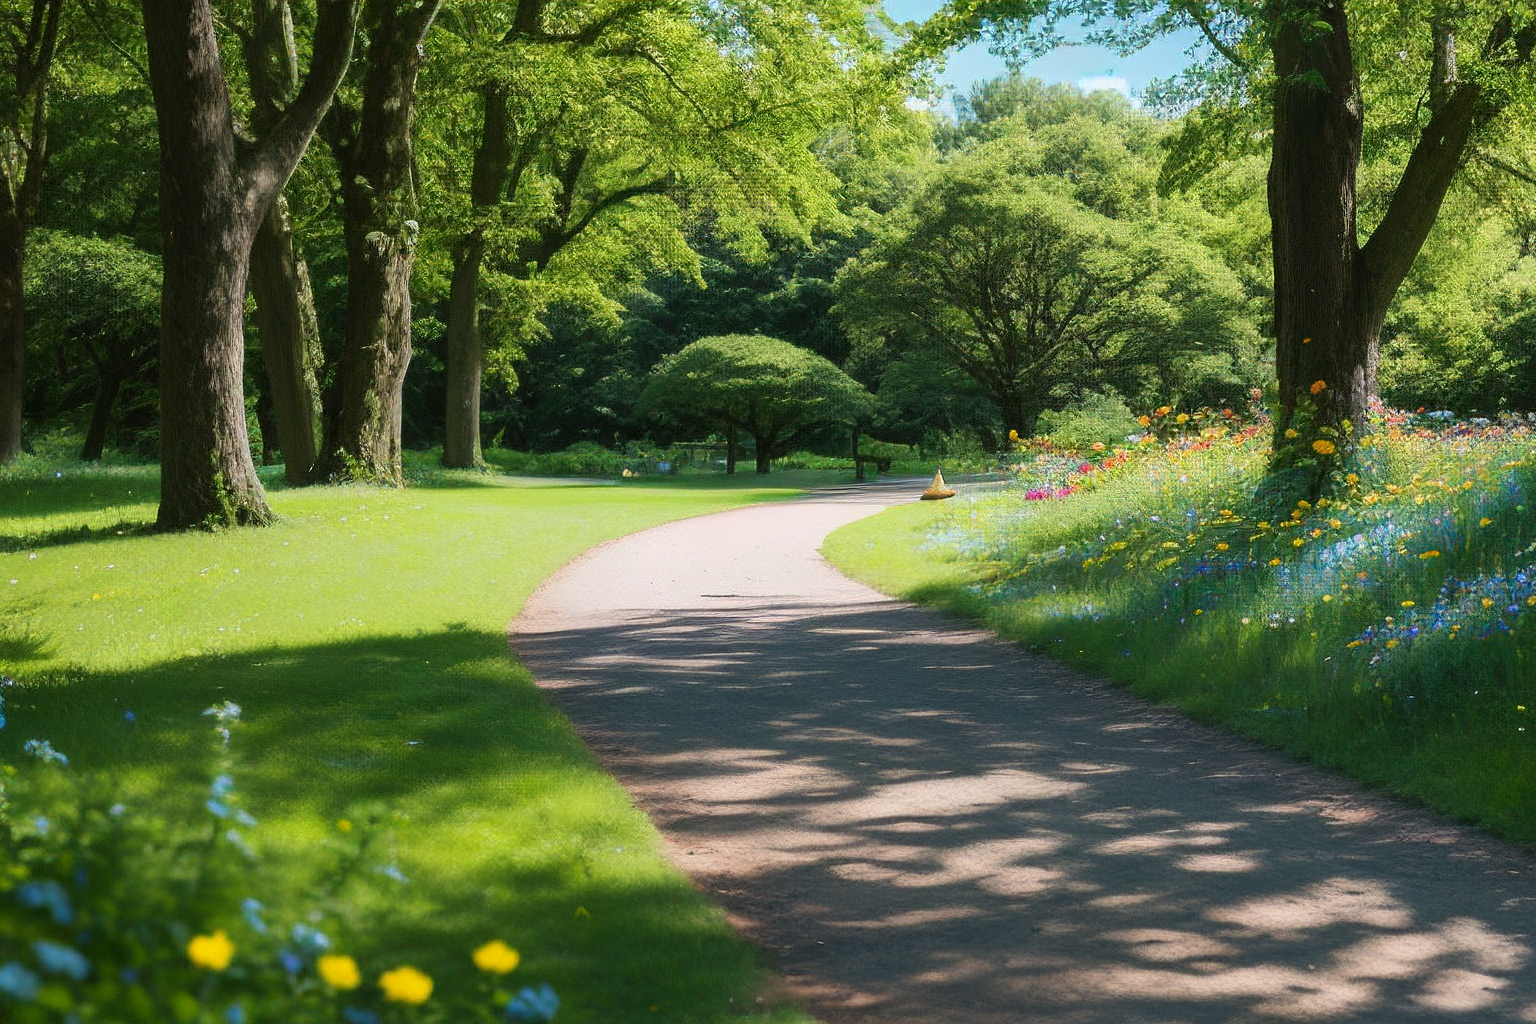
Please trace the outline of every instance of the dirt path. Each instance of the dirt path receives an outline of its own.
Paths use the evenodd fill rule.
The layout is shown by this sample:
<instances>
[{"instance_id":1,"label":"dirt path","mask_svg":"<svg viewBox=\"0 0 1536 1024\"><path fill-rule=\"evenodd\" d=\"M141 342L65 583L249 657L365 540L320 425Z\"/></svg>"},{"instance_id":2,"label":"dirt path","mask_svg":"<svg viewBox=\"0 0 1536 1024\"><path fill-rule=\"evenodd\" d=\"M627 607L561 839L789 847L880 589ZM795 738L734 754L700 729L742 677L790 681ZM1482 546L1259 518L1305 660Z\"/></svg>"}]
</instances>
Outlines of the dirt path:
<instances>
[{"instance_id":1,"label":"dirt path","mask_svg":"<svg viewBox=\"0 0 1536 1024\"><path fill-rule=\"evenodd\" d=\"M1536 863L1507 847L1137 701L937 614L889 600L839 575L816 552L831 530L916 494L912 485L858 489L674 523L601 547L556 575L535 594L513 628L517 652L666 836L676 860L729 911L743 932L770 950L785 981L827 1022L1154 1024L1255 1021L1536 1021Z\"/></svg>"}]
</instances>

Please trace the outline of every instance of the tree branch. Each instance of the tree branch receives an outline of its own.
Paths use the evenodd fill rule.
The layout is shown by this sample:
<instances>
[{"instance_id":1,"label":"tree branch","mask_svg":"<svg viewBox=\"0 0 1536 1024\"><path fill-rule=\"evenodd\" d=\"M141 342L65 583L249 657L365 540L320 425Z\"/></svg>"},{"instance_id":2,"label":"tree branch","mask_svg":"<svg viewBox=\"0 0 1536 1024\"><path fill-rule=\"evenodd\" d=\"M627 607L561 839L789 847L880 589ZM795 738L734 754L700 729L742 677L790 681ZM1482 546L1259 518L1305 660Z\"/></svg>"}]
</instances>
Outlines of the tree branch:
<instances>
[{"instance_id":1,"label":"tree branch","mask_svg":"<svg viewBox=\"0 0 1536 1024\"><path fill-rule=\"evenodd\" d=\"M1207 17L1193 6L1182 7L1183 12L1192 20L1216 51L1238 68L1246 72L1251 70L1251 65L1234 49L1216 35Z\"/></svg>"}]
</instances>

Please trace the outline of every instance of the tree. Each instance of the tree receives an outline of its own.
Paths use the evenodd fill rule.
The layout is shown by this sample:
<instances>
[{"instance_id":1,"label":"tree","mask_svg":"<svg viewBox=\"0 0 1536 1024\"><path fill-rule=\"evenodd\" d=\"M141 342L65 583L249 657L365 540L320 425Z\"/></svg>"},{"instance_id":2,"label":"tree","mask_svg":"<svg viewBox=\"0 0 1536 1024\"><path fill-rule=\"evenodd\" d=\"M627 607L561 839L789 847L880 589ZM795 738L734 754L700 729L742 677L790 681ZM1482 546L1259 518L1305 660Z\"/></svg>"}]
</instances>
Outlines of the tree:
<instances>
[{"instance_id":1,"label":"tree","mask_svg":"<svg viewBox=\"0 0 1536 1024\"><path fill-rule=\"evenodd\" d=\"M745 431L754 438L757 473L768 474L773 457L784 454L811 428L831 423L854 423L872 411L872 398L865 389L824 358L790 343L760 335L730 335L700 339L660 363L641 398L641 409L681 422L707 422Z\"/></svg>"},{"instance_id":2,"label":"tree","mask_svg":"<svg viewBox=\"0 0 1536 1024\"><path fill-rule=\"evenodd\" d=\"M1342 455L1350 435L1364 428L1376 384L1380 329L1393 299L1429 234L1446 194L1469 155L1482 146L1496 149L1502 119L1513 110L1529 115L1536 14L1524 3L1367 0L1345 6L1343 0L1175 0L1171 3L969 1L950 3L914 33L907 52L917 59L987 33L1019 55L1059 43L1056 27L1068 15L1124 19L1098 35L1128 50L1174 28L1196 27L1206 35L1214 56L1183 96L1200 104L1173 148L1176 159L1199 166L1203 157L1249 152L1266 137L1272 154L1268 187L1274 255L1276 360L1281 409L1275 443L1275 466L1299 469L1305 490L1319 491L1336 460L1315 458L1311 442L1332 437ZM1390 146L1395 138L1402 153L1400 169L1378 221L1363 241L1358 169L1366 143ZM1374 106L1387 123L1367 126L1367 111Z\"/></svg>"},{"instance_id":3,"label":"tree","mask_svg":"<svg viewBox=\"0 0 1536 1024\"><path fill-rule=\"evenodd\" d=\"M271 516L249 452L243 385L243 324L251 246L259 224L296 165L345 74L350 58L357 11L355 0L320 0L310 71L292 103L261 140L249 144L237 136L219 50L215 17L208 0L144 0L142 10L160 145L160 215L163 244L160 386L162 413L160 530L204 525L265 524Z\"/></svg>"},{"instance_id":4,"label":"tree","mask_svg":"<svg viewBox=\"0 0 1536 1024\"><path fill-rule=\"evenodd\" d=\"M27 232L41 189L49 154L49 94L59 42L63 0L9 0L0 7L0 25L5 28L6 44L0 48L0 89L8 93L0 113L0 465L11 460L20 452L26 345L23 281Z\"/></svg>"},{"instance_id":5,"label":"tree","mask_svg":"<svg viewBox=\"0 0 1536 1024\"><path fill-rule=\"evenodd\" d=\"M860 340L924 347L964 371L996 407L1004 430L1030 436L1040 414L1092 389L1109 386L1134 397L1170 380L1175 362L1201 352L1233 356L1255 340L1244 316L1242 291L1229 271L1183 230L1125 207L1135 202L1105 184L1135 177L1128 157L1096 167L1080 155L1104 139L1080 122L1077 134L1019 132L975 149L949 166L915 197L875 246L845 267L838 280L839 314ZM1122 215L1113 218L1083 200Z\"/></svg>"},{"instance_id":6,"label":"tree","mask_svg":"<svg viewBox=\"0 0 1536 1024\"><path fill-rule=\"evenodd\" d=\"M46 346L76 350L94 367L97 379L93 406L80 457L89 462L101 457L118 392L126 381L143 371L154 358L159 332L160 261L124 242L46 233L33 242L27 270L27 302L33 312L33 340Z\"/></svg>"},{"instance_id":7,"label":"tree","mask_svg":"<svg viewBox=\"0 0 1536 1024\"><path fill-rule=\"evenodd\" d=\"M297 251L286 194L279 192L257 229L251 255L250 280L270 400L289 485L307 483L318 447L319 403L316 375L321 359L319 330L307 263ZM267 131L280 120L284 106L291 102L299 87L299 57L290 0L252 0L250 25L239 29L253 107L252 121L259 132Z\"/></svg>"},{"instance_id":8,"label":"tree","mask_svg":"<svg viewBox=\"0 0 1536 1024\"><path fill-rule=\"evenodd\" d=\"M880 52L858 3L780 4L617 3L579 19L544 0L523 0L498 19L493 5L461 4L452 22L488 77L477 89L482 117L469 184L472 202L468 228L455 241L447 343L449 397L443 464L462 467L478 460L482 347L478 323L482 261L489 254L490 269L524 283L549 282L553 287L505 289L525 300L542 292L598 294L653 268L678 270L697 279L697 261L680 229L685 217L711 219L735 248L760 254L765 232L805 239L814 225L836 219L836 178L818 161L812 147L828 128L861 104L872 128L900 108L900 96L886 82L861 72Z\"/></svg>"},{"instance_id":9,"label":"tree","mask_svg":"<svg viewBox=\"0 0 1536 1024\"><path fill-rule=\"evenodd\" d=\"M314 470L319 479L346 478L399 486L403 483L401 460L401 392L411 356L411 276L420 227L412 128L415 108L417 76L425 56L424 43L442 0L366 0L361 27L366 43L359 103L339 102L327 116L323 134L337 163L343 206L348 269L345 336L324 425L324 442Z\"/></svg>"}]
</instances>

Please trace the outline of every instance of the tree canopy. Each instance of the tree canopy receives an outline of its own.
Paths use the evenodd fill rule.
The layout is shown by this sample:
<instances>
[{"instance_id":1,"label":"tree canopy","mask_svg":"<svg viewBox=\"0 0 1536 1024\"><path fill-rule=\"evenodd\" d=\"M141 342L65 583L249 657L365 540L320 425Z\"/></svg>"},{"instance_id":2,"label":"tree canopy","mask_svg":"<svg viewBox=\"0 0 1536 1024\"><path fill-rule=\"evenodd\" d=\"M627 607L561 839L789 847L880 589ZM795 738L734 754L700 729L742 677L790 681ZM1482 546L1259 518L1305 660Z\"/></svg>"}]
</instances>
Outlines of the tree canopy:
<instances>
[{"instance_id":1,"label":"tree canopy","mask_svg":"<svg viewBox=\"0 0 1536 1024\"><path fill-rule=\"evenodd\" d=\"M702 338L663 360L652 376L641 398L641 409L683 423L707 423L743 430L755 439L757 472L767 474L772 457L783 453L812 428L832 423L854 423L871 412L873 402L868 392L829 360L782 340L759 335L730 335Z\"/></svg>"}]
</instances>

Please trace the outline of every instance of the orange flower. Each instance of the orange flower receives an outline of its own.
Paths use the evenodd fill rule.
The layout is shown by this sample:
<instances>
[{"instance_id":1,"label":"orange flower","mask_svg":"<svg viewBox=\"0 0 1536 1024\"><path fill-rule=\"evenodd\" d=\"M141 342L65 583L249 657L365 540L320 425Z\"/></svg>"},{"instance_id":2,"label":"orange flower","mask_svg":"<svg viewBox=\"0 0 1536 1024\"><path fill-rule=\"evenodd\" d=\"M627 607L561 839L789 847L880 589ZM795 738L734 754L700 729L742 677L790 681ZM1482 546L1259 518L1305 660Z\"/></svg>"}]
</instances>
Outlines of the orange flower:
<instances>
[{"instance_id":1,"label":"orange flower","mask_svg":"<svg viewBox=\"0 0 1536 1024\"><path fill-rule=\"evenodd\" d=\"M1326 456L1335 454L1336 448L1332 442L1324 439L1320 439L1313 442L1312 447L1315 452L1320 455Z\"/></svg>"},{"instance_id":2,"label":"orange flower","mask_svg":"<svg viewBox=\"0 0 1536 1024\"><path fill-rule=\"evenodd\" d=\"M1310 393L1315 396L1325 390L1327 386L1324 380L1317 380L1310 387Z\"/></svg>"}]
</instances>

